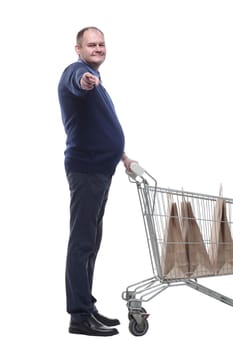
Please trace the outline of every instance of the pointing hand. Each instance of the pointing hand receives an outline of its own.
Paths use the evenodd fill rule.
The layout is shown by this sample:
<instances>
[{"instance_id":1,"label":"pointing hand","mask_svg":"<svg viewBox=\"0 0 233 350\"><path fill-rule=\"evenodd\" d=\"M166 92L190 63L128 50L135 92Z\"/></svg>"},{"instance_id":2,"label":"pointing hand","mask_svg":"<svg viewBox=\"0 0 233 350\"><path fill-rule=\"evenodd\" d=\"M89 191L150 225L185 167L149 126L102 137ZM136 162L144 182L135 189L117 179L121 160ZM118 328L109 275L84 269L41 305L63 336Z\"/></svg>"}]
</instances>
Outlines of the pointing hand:
<instances>
[{"instance_id":1,"label":"pointing hand","mask_svg":"<svg viewBox=\"0 0 233 350\"><path fill-rule=\"evenodd\" d=\"M81 88L84 90L91 90L95 87L93 86L98 86L100 82L97 76L94 75L88 72L87 72L85 73L84 73L80 81Z\"/></svg>"}]
</instances>

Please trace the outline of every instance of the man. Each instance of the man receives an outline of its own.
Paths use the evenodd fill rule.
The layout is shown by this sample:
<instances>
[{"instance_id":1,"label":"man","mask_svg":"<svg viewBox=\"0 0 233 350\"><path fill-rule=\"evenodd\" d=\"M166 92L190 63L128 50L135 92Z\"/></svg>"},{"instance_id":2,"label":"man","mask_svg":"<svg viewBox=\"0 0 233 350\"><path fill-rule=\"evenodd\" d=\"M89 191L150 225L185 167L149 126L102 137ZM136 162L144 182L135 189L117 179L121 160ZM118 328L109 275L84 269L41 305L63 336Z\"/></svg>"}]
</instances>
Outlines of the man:
<instances>
[{"instance_id":1,"label":"man","mask_svg":"<svg viewBox=\"0 0 233 350\"><path fill-rule=\"evenodd\" d=\"M78 61L68 66L64 71L59 82L58 93L63 124L67 137L65 156L65 166L70 192L70 233L67 256L66 269L66 281L67 311L71 316L69 332L79 334L99 336L110 336L118 333L117 328L110 328L119 325L119 320L105 317L98 312L96 305L96 300L92 294L92 287L94 268L97 254L100 246L102 235L102 222L112 177L118 164L121 159L128 171L132 161L124 154L124 135L116 114L115 109L110 97L102 84L98 69L105 59L106 53L104 34L97 27L86 27L77 34L75 50L79 57Z\"/></svg>"}]
</instances>

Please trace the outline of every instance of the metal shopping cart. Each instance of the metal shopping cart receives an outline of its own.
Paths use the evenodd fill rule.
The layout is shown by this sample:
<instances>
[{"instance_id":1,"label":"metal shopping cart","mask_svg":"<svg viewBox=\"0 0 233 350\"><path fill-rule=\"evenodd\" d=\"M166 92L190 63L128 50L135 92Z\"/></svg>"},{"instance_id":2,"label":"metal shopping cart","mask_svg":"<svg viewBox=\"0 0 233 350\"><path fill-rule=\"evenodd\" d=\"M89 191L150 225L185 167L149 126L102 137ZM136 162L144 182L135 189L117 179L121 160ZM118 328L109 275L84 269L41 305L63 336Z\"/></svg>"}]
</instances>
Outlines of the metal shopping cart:
<instances>
[{"instance_id":1,"label":"metal shopping cart","mask_svg":"<svg viewBox=\"0 0 233 350\"><path fill-rule=\"evenodd\" d=\"M158 187L156 180L137 163L133 163L130 167L132 171L128 173L130 182L136 184L141 207L153 273L151 278L129 285L122 294L122 298L127 302L129 325L129 331L136 336L143 336L148 330L148 314L142 304L150 300L169 287L185 285L227 304L233 306L233 299L229 298L198 283L196 278L233 274L233 242L232 238L233 228L233 199L225 198L221 195L216 196Z\"/></svg>"}]
</instances>

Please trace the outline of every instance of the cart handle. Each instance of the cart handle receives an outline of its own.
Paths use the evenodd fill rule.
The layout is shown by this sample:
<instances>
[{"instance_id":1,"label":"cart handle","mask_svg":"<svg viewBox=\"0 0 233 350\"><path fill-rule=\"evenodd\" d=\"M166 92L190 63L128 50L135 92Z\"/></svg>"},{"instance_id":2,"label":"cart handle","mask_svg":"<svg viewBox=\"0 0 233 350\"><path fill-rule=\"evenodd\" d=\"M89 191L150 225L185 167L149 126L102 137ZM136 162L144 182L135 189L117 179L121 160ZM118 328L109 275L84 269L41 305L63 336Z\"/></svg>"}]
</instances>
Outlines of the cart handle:
<instances>
[{"instance_id":1,"label":"cart handle","mask_svg":"<svg viewBox=\"0 0 233 350\"><path fill-rule=\"evenodd\" d=\"M134 182L139 183L143 182L144 184L148 184L147 178L149 177L152 181L153 179L153 184L157 185L157 181L143 168L140 164L136 162L132 162L130 165L130 171L127 170L126 172L129 177L129 179L133 181Z\"/></svg>"},{"instance_id":2,"label":"cart handle","mask_svg":"<svg viewBox=\"0 0 233 350\"><path fill-rule=\"evenodd\" d=\"M138 177L142 177L145 172L144 168L140 166L137 162L132 162L130 165L130 171L126 171L129 176L135 180Z\"/></svg>"}]
</instances>

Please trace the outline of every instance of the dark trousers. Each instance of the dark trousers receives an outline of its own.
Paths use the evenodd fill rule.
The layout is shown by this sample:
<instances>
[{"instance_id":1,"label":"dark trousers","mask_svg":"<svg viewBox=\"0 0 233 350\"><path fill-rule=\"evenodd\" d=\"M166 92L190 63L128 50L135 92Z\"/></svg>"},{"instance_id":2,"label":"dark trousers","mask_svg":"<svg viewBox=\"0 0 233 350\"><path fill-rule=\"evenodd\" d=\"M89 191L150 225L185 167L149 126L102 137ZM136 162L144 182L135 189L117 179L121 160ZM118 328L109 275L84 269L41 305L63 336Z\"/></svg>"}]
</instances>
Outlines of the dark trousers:
<instances>
[{"instance_id":1,"label":"dark trousers","mask_svg":"<svg viewBox=\"0 0 233 350\"><path fill-rule=\"evenodd\" d=\"M111 184L111 176L100 174L69 173L67 177L70 190L70 235L68 245L66 268L66 282L67 312L71 315L72 319L78 322L86 318L91 313L97 311L95 304L96 300L92 294L92 287L95 262L102 238L102 228L104 211L108 196L109 189Z\"/></svg>"}]
</instances>

